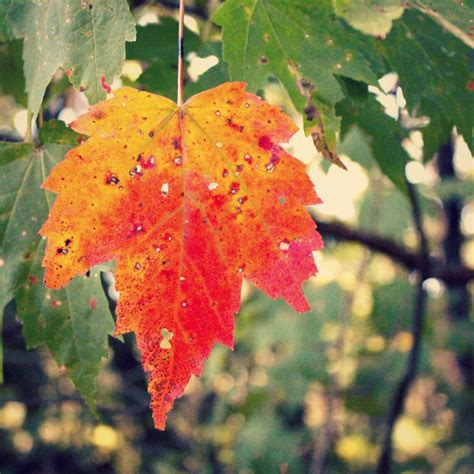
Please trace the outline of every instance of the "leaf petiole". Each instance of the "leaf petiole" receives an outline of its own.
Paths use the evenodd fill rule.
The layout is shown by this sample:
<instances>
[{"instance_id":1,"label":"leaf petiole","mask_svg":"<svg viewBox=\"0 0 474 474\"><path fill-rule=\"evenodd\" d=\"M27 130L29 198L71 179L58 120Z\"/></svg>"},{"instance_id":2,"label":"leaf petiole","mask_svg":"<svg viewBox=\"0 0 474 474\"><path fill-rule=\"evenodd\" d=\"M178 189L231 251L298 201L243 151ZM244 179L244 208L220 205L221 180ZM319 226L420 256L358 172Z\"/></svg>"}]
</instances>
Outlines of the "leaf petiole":
<instances>
[{"instance_id":1,"label":"leaf petiole","mask_svg":"<svg viewBox=\"0 0 474 474\"><path fill-rule=\"evenodd\" d=\"M183 103L183 93L184 71L184 9L184 0L180 0L179 11L179 19L178 42L178 66L177 89L177 103L178 107L181 107Z\"/></svg>"}]
</instances>

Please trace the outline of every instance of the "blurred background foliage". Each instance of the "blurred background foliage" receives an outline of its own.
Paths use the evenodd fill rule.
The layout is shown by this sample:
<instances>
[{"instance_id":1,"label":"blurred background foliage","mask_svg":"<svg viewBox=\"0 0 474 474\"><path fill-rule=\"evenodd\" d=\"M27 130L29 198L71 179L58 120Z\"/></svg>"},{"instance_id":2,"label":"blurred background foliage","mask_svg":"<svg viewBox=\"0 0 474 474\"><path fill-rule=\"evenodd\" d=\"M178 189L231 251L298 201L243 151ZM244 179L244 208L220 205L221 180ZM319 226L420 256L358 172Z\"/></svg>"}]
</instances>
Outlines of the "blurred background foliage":
<instances>
[{"instance_id":1,"label":"blurred background foliage","mask_svg":"<svg viewBox=\"0 0 474 474\"><path fill-rule=\"evenodd\" d=\"M5 384L0 387L0 473L114 473L314 473L375 472L390 411L414 343L420 342L420 364L393 432L393 472L473 473L474 447L473 284L430 277L422 282L427 305L420 341L414 341L413 321L416 291L416 268L365 240L362 245L352 229L399 245L415 254L419 240L408 198L380 171L376 154L388 155L393 151L374 141L361 122L346 129L336 149L349 171L325 163L301 130L288 145L293 154L304 161L324 204L310 210L320 224L327 248L315 256L321 273L304 287L313 311L298 316L281 301L272 301L246 283L241 310L236 319L236 342L234 352L216 346L200 379L193 379L170 415L166 432L153 429L144 373L131 334L122 341L110 338L109 356L98 377L98 417L90 412L65 374L45 347L27 352L13 301L5 309L3 331ZM406 177L416 187L431 255L444 263L451 258L451 267L474 267L474 234L473 161L463 138L454 132L433 160L420 131L407 127L396 138L407 154ZM136 2L130 4L138 22L137 43L127 43L127 57L120 80L114 80L113 88L122 84L140 87L174 98L176 91L176 2ZM221 31L208 19L220 2L198 0L188 3L186 39L188 96L229 79L228 66L222 59ZM20 140L26 130L26 98L21 57L21 39L0 44L0 78L1 132L3 139ZM68 122L87 108L85 97L71 88L63 71L58 71L49 85L38 123L53 142L70 145L75 140L56 119ZM396 73L380 78L381 89L370 90L385 109L384 120L410 120ZM260 92L270 103L279 105L302 126L303 122L278 80L270 80ZM109 273L102 276L112 309L117 296ZM437 141L435 122L429 125L436 148L444 144ZM389 133L382 125L379 133Z\"/></svg>"}]
</instances>

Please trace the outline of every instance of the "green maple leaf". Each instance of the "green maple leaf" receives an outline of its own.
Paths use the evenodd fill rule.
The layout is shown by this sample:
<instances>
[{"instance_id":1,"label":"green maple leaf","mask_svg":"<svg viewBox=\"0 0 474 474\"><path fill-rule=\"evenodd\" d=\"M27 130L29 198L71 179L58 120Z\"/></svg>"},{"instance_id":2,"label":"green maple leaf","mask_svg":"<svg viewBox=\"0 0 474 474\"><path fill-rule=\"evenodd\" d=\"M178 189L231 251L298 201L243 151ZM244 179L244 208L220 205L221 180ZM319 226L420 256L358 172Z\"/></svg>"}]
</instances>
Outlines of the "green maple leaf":
<instances>
[{"instance_id":1,"label":"green maple leaf","mask_svg":"<svg viewBox=\"0 0 474 474\"><path fill-rule=\"evenodd\" d=\"M11 299L15 298L18 314L24 325L23 330L28 348L34 348L44 344L51 350L57 363L66 367L71 378L89 406L93 408L95 404L96 387L95 380L101 365L101 358L107 355L107 336L114 331L114 325L100 281L98 269L93 269L89 277L78 277L65 289L58 291L47 290L43 283L43 270L41 266L45 242L38 234L39 228L46 218L54 198L53 194L41 189L41 184L52 169L63 157L70 146L47 143L38 147L31 144L0 143L0 222L0 306L2 310Z\"/></svg>"},{"instance_id":2,"label":"green maple leaf","mask_svg":"<svg viewBox=\"0 0 474 474\"><path fill-rule=\"evenodd\" d=\"M83 90L91 103L104 99L107 95L101 84L103 79L108 82L120 74L122 62L125 57L125 41L135 41L135 23L125 0L86 0L66 2L62 0L46 0L35 2L24 0L2 0L0 7L0 39L24 38L23 59L29 110L36 114L39 110L45 91L55 72L61 67L67 71L67 75L74 86Z\"/></svg>"},{"instance_id":3,"label":"green maple leaf","mask_svg":"<svg viewBox=\"0 0 474 474\"><path fill-rule=\"evenodd\" d=\"M415 9L434 20L446 30L463 41L469 46L473 47L474 43L471 36L470 31L474 10L472 1L461 2L450 0L414 0L410 2L403 0L333 0L335 12L346 19L353 27L367 34L379 36L385 36L392 27L393 21L400 18L406 9Z\"/></svg>"},{"instance_id":4,"label":"green maple leaf","mask_svg":"<svg viewBox=\"0 0 474 474\"><path fill-rule=\"evenodd\" d=\"M227 0L212 19L223 28L223 57L228 62L231 79L247 81L250 90L257 91L264 86L270 76L277 77L288 92L297 109L310 111L306 115L306 131L312 134L318 148L329 159L334 151L339 123L333 106L344 96L336 76L343 76L369 84L377 84L377 78L372 68L379 63L378 55L369 38L352 29L342 20L335 16L330 1L310 2L303 0L289 2L284 0ZM325 143L318 143L317 138L325 134Z\"/></svg>"}]
</instances>

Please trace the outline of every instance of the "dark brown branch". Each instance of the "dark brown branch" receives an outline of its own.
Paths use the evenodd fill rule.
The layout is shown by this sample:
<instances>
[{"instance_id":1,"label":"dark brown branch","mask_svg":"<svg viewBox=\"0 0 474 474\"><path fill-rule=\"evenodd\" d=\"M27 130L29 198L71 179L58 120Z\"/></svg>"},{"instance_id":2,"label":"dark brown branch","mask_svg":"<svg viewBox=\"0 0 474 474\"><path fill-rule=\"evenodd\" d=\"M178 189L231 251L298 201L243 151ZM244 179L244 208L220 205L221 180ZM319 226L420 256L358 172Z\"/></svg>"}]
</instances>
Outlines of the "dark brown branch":
<instances>
[{"instance_id":1,"label":"dark brown branch","mask_svg":"<svg viewBox=\"0 0 474 474\"><path fill-rule=\"evenodd\" d=\"M466 240L461 230L461 217L464 204L464 200L455 194L441 198L443 206L445 222L445 233L442 240L442 245L444 252L444 261L449 262L453 265L462 265L462 247ZM453 324L469 321L470 317L472 304L469 291L466 285L459 284L449 281L447 285L447 296L448 302L447 313L448 317ZM456 357L460 371L467 386L474 389L474 342L456 350ZM454 166L454 148L451 140L439 149L436 161L439 175L442 180L456 180L457 178Z\"/></svg>"},{"instance_id":2,"label":"dark brown branch","mask_svg":"<svg viewBox=\"0 0 474 474\"><path fill-rule=\"evenodd\" d=\"M416 190L414 186L407 181L407 184L412 211L413 219L418 236L419 244L419 254L420 266L417 270L417 281L414 308L412 318L412 327L411 332L413 341L406 365L405 372L397 388L387 421L387 425L377 469L377 474L389 474L391 465L393 446L392 442L393 432L396 423L404 410L406 398L410 388L417 375L421 349L424 320L426 301L426 294L423 287L423 283L430 271L430 261L428 243L424 230L422 215Z\"/></svg>"},{"instance_id":3,"label":"dark brown branch","mask_svg":"<svg viewBox=\"0 0 474 474\"><path fill-rule=\"evenodd\" d=\"M390 471L390 467L392 456L392 440L394 427L398 419L403 412L406 398L410 387L415 378L417 373L420 354L424 314L426 299L423 287L423 279L421 273L418 273L417 280L415 300L415 305L412 318L412 327L411 331L413 339L413 344L407 360L405 373L399 384L393 400L387 422L386 431L382 445L382 449L377 468L377 474L388 474Z\"/></svg>"},{"instance_id":4,"label":"dark brown branch","mask_svg":"<svg viewBox=\"0 0 474 474\"><path fill-rule=\"evenodd\" d=\"M396 242L391 239L366 231L352 228L343 223L323 221L319 218L315 218L319 230L324 237L329 238L333 238L337 240L358 243L367 247L374 251L381 253L389 257L395 262L403 266L410 271L422 269L422 259L421 255ZM450 266L434 258L430 258L429 272L426 273L426 278L434 277L450 284L463 285L474 279L474 270L463 265Z\"/></svg>"}]
</instances>

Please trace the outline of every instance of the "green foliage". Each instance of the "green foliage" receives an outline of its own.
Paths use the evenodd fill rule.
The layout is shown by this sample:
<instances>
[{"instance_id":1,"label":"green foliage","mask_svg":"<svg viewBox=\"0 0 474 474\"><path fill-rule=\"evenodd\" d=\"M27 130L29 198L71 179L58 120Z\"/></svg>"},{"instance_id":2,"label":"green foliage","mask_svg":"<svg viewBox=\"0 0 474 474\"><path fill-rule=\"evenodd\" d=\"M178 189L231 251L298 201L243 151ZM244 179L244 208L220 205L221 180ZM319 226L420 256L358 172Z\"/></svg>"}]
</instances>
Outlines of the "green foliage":
<instances>
[{"instance_id":1,"label":"green foliage","mask_svg":"<svg viewBox=\"0 0 474 474\"><path fill-rule=\"evenodd\" d=\"M45 242L37 233L45 220L54 197L51 193L41 189L41 184L54 166L59 163L70 146L61 144L45 143L38 147L30 144L12 144L0 143L0 186L2 193L0 202L2 213L0 224L0 253L2 260L0 271L0 303L2 308L15 297L19 317L23 320L26 343L31 348L46 344L55 355L56 361L67 368L72 379L88 404L93 408L95 393L95 380L101 364L101 358L107 354L107 335L113 332L114 326L97 272L93 272L89 278L78 278L62 291L47 291L43 284L43 270L41 266ZM51 134L45 131L44 136Z\"/></svg>"},{"instance_id":2,"label":"green foliage","mask_svg":"<svg viewBox=\"0 0 474 474\"><path fill-rule=\"evenodd\" d=\"M395 25L387 39L387 45L380 45L385 51L385 56L391 67L398 73L409 111L428 115L434 120L432 125L440 133L437 137L441 142L447 140L453 126L456 126L471 147L471 111L469 106L472 102L472 92L468 91L470 74L468 68L469 48L430 19L417 12L408 11ZM427 139L432 138L433 133L429 133Z\"/></svg>"},{"instance_id":3,"label":"green foliage","mask_svg":"<svg viewBox=\"0 0 474 474\"><path fill-rule=\"evenodd\" d=\"M8 74L5 73L0 76L0 95L12 95L18 104L26 105L27 97L25 90L25 83L22 66L22 40L15 40L0 45L0 71L8 71Z\"/></svg>"},{"instance_id":4,"label":"green foliage","mask_svg":"<svg viewBox=\"0 0 474 474\"><path fill-rule=\"evenodd\" d=\"M105 98L105 91L101 86L102 75L109 83L120 74L122 61L125 56L125 41L135 41L135 29L134 22L125 0L95 0L76 2L65 2L61 0L52 0L48 2L31 2L27 0L3 0L2 5L3 15L0 33L4 39L24 38L23 58L29 109L36 115L39 111L46 88L59 67L69 72L72 84L77 88L81 88L92 103Z\"/></svg>"},{"instance_id":5,"label":"green foliage","mask_svg":"<svg viewBox=\"0 0 474 474\"><path fill-rule=\"evenodd\" d=\"M222 83L230 80L228 66L222 57L222 43L213 41L205 43L198 53L200 57L216 56L218 60L218 64L212 67L199 77L196 82L188 83L185 88L187 96L191 96L198 93L217 86Z\"/></svg>"},{"instance_id":6,"label":"green foliage","mask_svg":"<svg viewBox=\"0 0 474 474\"><path fill-rule=\"evenodd\" d=\"M337 78L344 77L368 84L375 84L376 75L394 71L398 73L410 112L431 117L431 123L424 131L428 144L426 152L427 160L431 157L437 146L446 141L454 125L470 144L469 107L465 106L470 102L468 60L468 47L449 31L444 29L429 16L413 11L407 11L396 23L385 41L372 40L347 27L343 21L336 19L328 1L310 5L306 2L287 2L255 0L228 0L214 16L214 20L223 27L224 59L228 62L231 78L247 81L251 90L257 91L262 88L270 76L276 76L288 92L297 110L303 111L308 104L308 95L302 91L302 85L306 88L315 105L319 108L328 146L333 150L340 120L334 113L335 104L347 95ZM385 34L390 31L393 19L401 17L404 9L399 1L384 0L378 4L371 2L338 2L335 11L360 26L363 32L381 34L370 26L374 23L382 27ZM378 162L396 184L402 187L403 161L394 165L387 153L378 154ZM454 13L446 7L442 10L456 25L468 12L467 6ZM394 126L385 121L389 129L380 124L376 134L389 135ZM308 132L316 122L314 119L305 125ZM401 156L398 145L394 152L397 157ZM337 115L344 115L344 109L339 108ZM447 91L444 84L453 84Z\"/></svg>"},{"instance_id":7,"label":"green foliage","mask_svg":"<svg viewBox=\"0 0 474 474\"><path fill-rule=\"evenodd\" d=\"M470 32L473 2L453 2L449 0L431 0L425 1L415 0L411 2L400 0L334 0L335 12L343 17L355 28L367 34L376 35L386 35L390 30L394 21L402 16L406 8L415 9L432 18L451 33L472 47Z\"/></svg>"},{"instance_id":8,"label":"green foliage","mask_svg":"<svg viewBox=\"0 0 474 474\"><path fill-rule=\"evenodd\" d=\"M96 379L100 369L103 357L107 357L108 347L108 335L113 335L114 323L100 281L100 268L96 267L86 276L76 278L61 291L48 291L43 284L33 282L42 282L44 271L40 265L45 245L42 239L36 252L30 259L28 280L19 287L15 294L18 314L23 323L23 332L28 349L36 348L45 344L54 355L57 365L65 367L75 386L89 407L95 411L97 390Z\"/></svg>"},{"instance_id":9,"label":"green foliage","mask_svg":"<svg viewBox=\"0 0 474 474\"><path fill-rule=\"evenodd\" d=\"M398 331L408 331L410 327L410 320L413 309L412 299L413 291L410 284L406 280L396 279L388 284L379 286L374 290L373 297L374 300L371 321L376 332L386 337L393 337ZM404 295L403 299L399 298L400 295Z\"/></svg>"},{"instance_id":10,"label":"green foliage","mask_svg":"<svg viewBox=\"0 0 474 474\"><path fill-rule=\"evenodd\" d=\"M246 81L250 90L256 92L264 86L271 75L277 77L289 94L296 108L301 111L308 105L308 99L302 92L302 88L306 88L310 97L321 110L323 126L326 132L328 145L332 150L335 146L335 135L338 130L338 120L334 114L334 105L344 96L336 76L343 76L374 85L377 78L370 65L378 61L377 52L371 47L367 38L348 28L344 22L335 18L329 1L310 3L303 1L288 2L281 0L231 0L226 2L214 16L214 21L223 27L224 58L229 64L230 78ZM306 126L308 130L318 122L313 118Z\"/></svg>"},{"instance_id":11,"label":"green foliage","mask_svg":"<svg viewBox=\"0 0 474 474\"><path fill-rule=\"evenodd\" d=\"M50 196L40 189L41 184L48 172L62 157L67 148L54 146L36 150L34 146L29 144L2 144L0 149L1 179L2 196L1 201L2 215L0 231L1 243L1 252L3 263L1 270L1 296L2 308L13 296L14 292L22 283L26 283L26 278L20 279L20 275L26 273L29 262L30 254L35 252L41 240L37 234L40 227L47 215Z\"/></svg>"},{"instance_id":12,"label":"green foliage","mask_svg":"<svg viewBox=\"0 0 474 474\"><path fill-rule=\"evenodd\" d=\"M63 121L53 119L43 124L39 131L39 139L42 144L52 144L65 145L76 146L79 142L80 135L79 135L71 129L67 127Z\"/></svg>"},{"instance_id":13,"label":"green foliage","mask_svg":"<svg viewBox=\"0 0 474 474\"><path fill-rule=\"evenodd\" d=\"M385 114L382 105L378 103L374 96L369 96L366 101L346 99L338 103L336 110L338 114L343 116L341 135L344 137L347 132L354 126L358 127L366 137L371 147L373 156L386 176L390 178L397 187L404 192L406 192L405 174L405 168L408 158L404 149L402 148L401 141L407 134L396 121ZM387 150L390 150L390 154L387 154Z\"/></svg>"},{"instance_id":14,"label":"green foliage","mask_svg":"<svg viewBox=\"0 0 474 474\"><path fill-rule=\"evenodd\" d=\"M151 24L144 27L137 27L137 34L136 41L127 44L126 49L126 55L127 59L134 59L144 61L152 64L155 60L159 60L167 62L171 65L177 66L177 56L176 52L177 48L178 22L172 18L168 17L160 18L160 24ZM184 28L184 39L186 47L186 54L197 50L200 45L200 37L187 28Z\"/></svg>"},{"instance_id":15,"label":"green foliage","mask_svg":"<svg viewBox=\"0 0 474 474\"><path fill-rule=\"evenodd\" d=\"M177 83L176 79L177 71L177 39L178 25L177 21L171 18L166 17L161 19L159 24L152 24L145 27L138 27L136 41L127 44L126 55L127 59L133 59L142 61L145 66L145 70L138 80L139 84L148 90L170 98L175 100L177 92ZM184 35L184 40L186 48L186 54L197 51L201 45L199 37L189 29L185 28Z\"/></svg>"},{"instance_id":16,"label":"green foliage","mask_svg":"<svg viewBox=\"0 0 474 474\"><path fill-rule=\"evenodd\" d=\"M358 224L359 228L369 231L377 231L379 234L391 237L393 240L403 242L403 233L399 230L407 228L411 220L410 209L406 206L405 195L392 189L385 191L380 190L378 193L367 193L364 197L359 208ZM379 216L390 216L390 219L379 219Z\"/></svg>"},{"instance_id":17,"label":"green foliage","mask_svg":"<svg viewBox=\"0 0 474 474\"><path fill-rule=\"evenodd\" d=\"M247 81L251 91L256 91L265 85L267 78L272 75L279 78L297 105L302 105L303 101L296 83L299 77L313 82L319 98L326 103L335 103L343 97L336 75L342 75L357 80L375 84L376 80L365 51L365 39L361 35L351 34L345 25L341 22L334 20L330 3L325 1L310 5L306 2L300 1L290 3L277 0L266 1L258 0L232 0L225 3L214 17L215 22L223 26L224 58L230 65L231 78Z\"/></svg>"},{"instance_id":18,"label":"green foliage","mask_svg":"<svg viewBox=\"0 0 474 474\"><path fill-rule=\"evenodd\" d=\"M448 31L455 35L472 48L473 47L472 36L472 17L474 6L472 0L460 2L452 2L449 0L417 0L414 5L418 10L430 16Z\"/></svg>"},{"instance_id":19,"label":"green foliage","mask_svg":"<svg viewBox=\"0 0 474 474\"><path fill-rule=\"evenodd\" d=\"M344 18L350 25L364 33L376 36L378 35L383 36L389 32L393 25L393 21L398 19L404 14L405 3L398 0L380 0L376 1L370 0L361 0L357 1L347 0L335 0L334 5L335 13Z\"/></svg>"}]
</instances>

